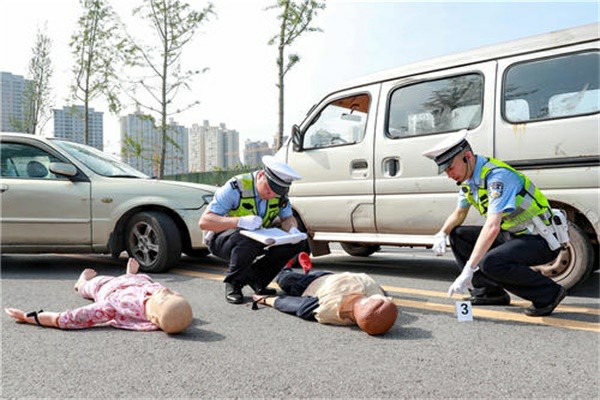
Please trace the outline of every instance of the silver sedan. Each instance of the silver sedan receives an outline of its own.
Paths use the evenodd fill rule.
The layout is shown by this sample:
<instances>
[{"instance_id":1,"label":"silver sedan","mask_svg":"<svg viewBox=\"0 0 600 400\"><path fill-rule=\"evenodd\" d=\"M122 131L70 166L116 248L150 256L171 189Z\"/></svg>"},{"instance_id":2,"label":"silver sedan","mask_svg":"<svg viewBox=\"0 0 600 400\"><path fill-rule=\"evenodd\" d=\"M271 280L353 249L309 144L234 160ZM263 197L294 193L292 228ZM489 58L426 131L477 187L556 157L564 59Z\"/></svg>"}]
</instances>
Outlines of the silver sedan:
<instances>
[{"instance_id":1,"label":"silver sedan","mask_svg":"<svg viewBox=\"0 0 600 400\"><path fill-rule=\"evenodd\" d=\"M0 137L1 249L2 253L110 253L117 257L124 250L137 259L143 271L162 272L175 265L183 252L191 256L203 256L208 254L198 222L201 215L216 190L215 186L152 179L124 163L92 147L57 139L47 139L25 134L1 133Z\"/></svg>"}]
</instances>

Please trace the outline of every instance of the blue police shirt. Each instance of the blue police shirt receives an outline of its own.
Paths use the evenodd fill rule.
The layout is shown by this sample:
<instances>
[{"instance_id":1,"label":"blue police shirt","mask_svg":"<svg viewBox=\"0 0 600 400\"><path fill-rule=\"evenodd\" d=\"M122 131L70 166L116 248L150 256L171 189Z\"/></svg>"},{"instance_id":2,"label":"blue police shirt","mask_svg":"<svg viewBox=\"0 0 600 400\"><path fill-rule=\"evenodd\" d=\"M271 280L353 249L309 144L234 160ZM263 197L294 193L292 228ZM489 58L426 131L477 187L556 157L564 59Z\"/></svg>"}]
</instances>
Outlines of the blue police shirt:
<instances>
[{"instance_id":1,"label":"blue police shirt","mask_svg":"<svg viewBox=\"0 0 600 400\"><path fill-rule=\"evenodd\" d=\"M230 211L238 207L240 202L241 196L240 191L232 187L230 180L217 190L207 209L212 212L219 215L224 216ZM258 213L259 217L265 217L267 201L260 198L257 190L255 186L254 190ZM287 218L293 215L290 202L280 210L279 214L280 218ZM256 171L252 174L256 179Z\"/></svg>"},{"instance_id":2,"label":"blue police shirt","mask_svg":"<svg viewBox=\"0 0 600 400\"><path fill-rule=\"evenodd\" d=\"M489 172L487 176L487 192L489 200L488 209L488 214L494 214L501 213L506 214L514 211L515 205L516 197L523 187L524 183L523 179L512 171L505 168L496 168ZM481 171L483 166L488 160L487 158L477 155L476 165L472 177L466 181L469 186L476 202L478 198L478 188L481 183L480 178ZM458 207L463 208L468 208L470 204L462 190L459 190Z\"/></svg>"}]
</instances>

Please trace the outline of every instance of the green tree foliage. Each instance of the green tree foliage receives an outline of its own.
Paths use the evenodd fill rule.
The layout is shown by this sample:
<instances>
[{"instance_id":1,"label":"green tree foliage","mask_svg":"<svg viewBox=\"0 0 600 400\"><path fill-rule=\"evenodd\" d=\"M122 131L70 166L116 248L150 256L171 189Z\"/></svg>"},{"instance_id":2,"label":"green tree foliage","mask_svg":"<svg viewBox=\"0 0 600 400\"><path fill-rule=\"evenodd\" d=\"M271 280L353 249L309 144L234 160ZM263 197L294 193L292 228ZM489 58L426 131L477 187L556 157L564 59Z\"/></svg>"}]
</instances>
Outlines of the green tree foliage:
<instances>
[{"instance_id":1,"label":"green tree foliage","mask_svg":"<svg viewBox=\"0 0 600 400\"><path fill-rule=\"evenodd\" d=\"M73 68L74 82L71 86L72 99L83 102L84 112L84 144L89 142L89 117L88 112L90 102L102 95L108 102L110 111L116 113L120 108L120 102L118 98L119 86L118 67L124 56L125 42L121 37L117 16L106 0L80 0L83 12L78 21L78 27L71 37L70 45L75 61Z\"/></svg>"},{"instance_id":2,"label":"green tree foliage","mask_svg":"<svg viewBox=\"0 0 600 400\"><path fill-rule=\"evenodd\" d=\"M266 10L275 9L280 10L280 14L276 17L280 20L279 32L270 39L268 45L277 45L278 51L278 55L276 61L278 69L278 80L276 85L279 92L279 110L278 114L279 118L276 146L276 150L280 148L283 140L284 122L284 78L291 68L301 60L298 54L288 54L285 61L285 56L286 48L289 48L296 39L305 32L312 32L323 31L319 28L313 26L314 20L319 10L326 8L325 3L317 0L302 0L298 1L290 0L276 0L276 4L269 6Z\"/></svg>"},{"instance_id":3,"label":"green tree foliage","mask_svg":"<svg viewBox=\"0 0 600 400\"><path fill-rule=\"evenodd\" d=\"M163 178L167 143L175 143L170 137L169 130L168 117L183 112L200 103L196 100L182 108L174 109L173 104L181 88L189 90L189 83L192 77L208 69L182 71L181 62L181 56L185 45L191 41L200 25L214 12L211 2L200 12L191 9L190 4L177 0L144 0L142 5L134 10L134 15L138 15L149 23L154 34L155 46L143 45L129 36L130 52L134 57L128 61L130 66L141 66L150 72L134 82L137 87L141 87L149 100L144 102L139 96L134 94L133 99L138 106L158 116L159 128L162 138L158 176L159 180Z\"/></svg>"},{"instance_id":4,"label":"green tree foliage","mask_svg":"<svg viewBox=\"0 0 600 400\"><path fill-rule=\"evenodd\" d=\"M51 46L52 42L45 29L38 29L36 36L35 44L32 49L32 57L29 63L28 80L26 84L23 96L23 103L24 105L22 121L13 121L13 125L20 131L26 132L34 135L41 133L43 127L50 117L51 97L51 92L50 81L53 71L50 58Z\"/></svg>"}]
</instances>

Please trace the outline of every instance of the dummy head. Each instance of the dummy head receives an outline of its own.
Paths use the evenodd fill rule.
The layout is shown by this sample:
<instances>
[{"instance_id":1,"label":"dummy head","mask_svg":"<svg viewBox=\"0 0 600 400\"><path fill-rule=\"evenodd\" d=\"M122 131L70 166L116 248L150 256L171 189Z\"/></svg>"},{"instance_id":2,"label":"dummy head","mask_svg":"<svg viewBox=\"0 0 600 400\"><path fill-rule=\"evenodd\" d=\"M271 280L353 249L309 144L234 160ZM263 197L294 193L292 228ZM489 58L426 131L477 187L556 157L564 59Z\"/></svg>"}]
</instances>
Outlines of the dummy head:
<instances>
[{"instance_id":1,"label":"dummy head","mask_svg":"<svg viewBox=\"0 0 600 400\"><path fill-rule=\"evenodd\" d=\"M159 326L161 330L169 334L179 333L186 329L191 324L193 317L192 310L190 305L186 299L178 293L174 292L167 288L161 288L153 293L146 302L146 316L149 321Z\"/></svg>"},{"instance_id":2,"label":"dummy head","mask_svg":"<svg viewBox=\"0 0 600 400\"><path fill-rule=\"evenodd\" d=\"M364 297L354 303L353 310L354 318L358 326L364 331L371 335L378 335L383 334L390 330L396 320L398 313L396 305L392 301L381 295L373 295L368 297Z\"/></svg>"}]
</instances>

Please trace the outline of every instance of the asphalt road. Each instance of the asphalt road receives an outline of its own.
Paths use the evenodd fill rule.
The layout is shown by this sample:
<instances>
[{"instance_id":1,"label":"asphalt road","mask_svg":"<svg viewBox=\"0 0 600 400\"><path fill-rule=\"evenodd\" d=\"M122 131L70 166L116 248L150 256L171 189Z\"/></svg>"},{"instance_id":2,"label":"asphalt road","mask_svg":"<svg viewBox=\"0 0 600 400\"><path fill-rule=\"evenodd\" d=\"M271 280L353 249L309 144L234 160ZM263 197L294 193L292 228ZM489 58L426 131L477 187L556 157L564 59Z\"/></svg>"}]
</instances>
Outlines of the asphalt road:
<instances>
[{"instance_id":1,"label":"asphalt road","mask_svg":"<svg viewBox=\"0 0 600 400\"><path fill-rule=\"evenodd\" d=\"M338 253L315 259L315 268L342 271L363 271L372 275L394 297L400 312L395 326L385 336L371 337L355 327L333 327L305 321L268 308L251 311L250 303L231 305L224 301L223 263L212 257L202 260L183 258L178 267L169 273L153 275L154 279L182 293L191 302L195 317L193 324L184 334L171 336L158 332L130 332L107 327L76 331L66 331L19 324L2 313L2 398L443 398L599 398L599 357L600 307L598 273L570 294L552 316L536 319L523 316L522 311L528 304L516 298L508 307L475 307L473 322L459 322L453 312L455 299L446 299L446 290L456 275L452 259L431 257L429 252L387 248L368 258L355 258ZM59 311L88 304L73 291L73 284L84 267L93 267L101 274L116 275L124 272L125 258L114 260L106 256L68 255L2 255L2 305L31 310Z\"/></svg>"}]
</instances>

